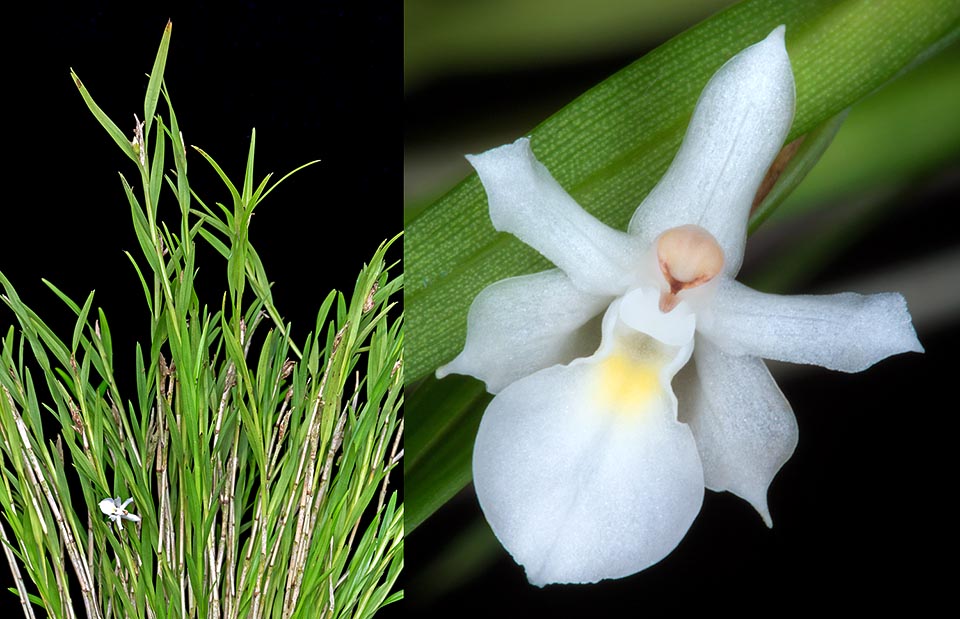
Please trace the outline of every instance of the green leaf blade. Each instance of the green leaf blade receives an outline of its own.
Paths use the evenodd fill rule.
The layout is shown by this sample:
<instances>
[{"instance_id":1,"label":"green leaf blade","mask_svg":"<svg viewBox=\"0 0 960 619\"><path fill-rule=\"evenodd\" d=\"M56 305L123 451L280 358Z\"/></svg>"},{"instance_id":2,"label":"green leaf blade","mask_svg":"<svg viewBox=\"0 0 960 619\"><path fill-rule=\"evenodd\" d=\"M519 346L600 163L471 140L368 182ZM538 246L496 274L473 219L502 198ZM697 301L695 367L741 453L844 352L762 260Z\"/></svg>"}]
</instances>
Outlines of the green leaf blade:
<instances>
[{"instance_id":1,"label":"green leaf blade","mask_svg":"<svg viewBox=\"0 0 960 619\"><path fill-rule=\"evenodd\" d=\"M132 143L128 138L119 128L102 110L96 103L77 75L71 70L71 75L78 89L88 108L94 116L124 153L139 166L140 162L138 156L133 147Z\"/></svg>"},{"instance_id":2,"label":"green leaf blade","mask_svg":"<svg viewBox=\"0 0 960 619\"><path fill-rule=\"evenodd\" d=\"M157 55L151 71L144 102L144 121L145 125L144 134L146 138L149 134L163 82L163 76L169 48L172 30L172 21L168 20L163 33Z\"/></svg>"}]
</instances>

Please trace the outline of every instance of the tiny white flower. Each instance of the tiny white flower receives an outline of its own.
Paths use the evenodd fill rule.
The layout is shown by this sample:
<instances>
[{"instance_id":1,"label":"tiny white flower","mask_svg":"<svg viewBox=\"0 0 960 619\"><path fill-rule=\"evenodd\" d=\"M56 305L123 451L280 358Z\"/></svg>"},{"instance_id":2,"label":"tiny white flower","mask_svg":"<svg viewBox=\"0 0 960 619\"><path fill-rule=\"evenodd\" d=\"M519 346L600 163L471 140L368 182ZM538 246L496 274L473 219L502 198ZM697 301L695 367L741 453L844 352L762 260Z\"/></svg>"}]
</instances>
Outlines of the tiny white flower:
<instances>
[{"instance_id":1,"label":"tiny white flower","mask_svg":"<svg viewBox=\"0 0 960 619\"><path fill-rule=\"evenodd\" d=\"M482 508L495 534L536 585L561 582L583 583L631 575L661 560L679 543L700 510L704 489L732 492L750 502L768 525L772 524L766 500L768 486L797 443L796 419L761 358L818 365L846 372L859 371L894 353L922 350L900 294L784 297L756 292L734 281L742 261L752 198L791 128L795 102L794 83L781 25L760 42L738 53L715 74L702 92L681 147L669 169L634 214L627 233L611 229L581 209L534 157L527 138L470 158L485 188L494 227L518 236L560 268L496 282L478 294L469 311L465 350L436 374L462 373L481 378L495 395L480 424L473 457L474 485Z\"/></svg>"},{"instance_id":2,"label":"tiny white flower","mask_svg":"<svg viewBox=\"0 0 960 619\"><path fill-rule=\"evenodd\" d=\"M125 508L133 501L133 497L129 498L125 501L121 502L120 497L103 499L98 505L100 509L104 514L109 516L109 521L116 522L120 530L123 530L122 520L128 520L134 522L140 522L141 518L137 515L131 513Z\"/></svg>"}]
</instances>

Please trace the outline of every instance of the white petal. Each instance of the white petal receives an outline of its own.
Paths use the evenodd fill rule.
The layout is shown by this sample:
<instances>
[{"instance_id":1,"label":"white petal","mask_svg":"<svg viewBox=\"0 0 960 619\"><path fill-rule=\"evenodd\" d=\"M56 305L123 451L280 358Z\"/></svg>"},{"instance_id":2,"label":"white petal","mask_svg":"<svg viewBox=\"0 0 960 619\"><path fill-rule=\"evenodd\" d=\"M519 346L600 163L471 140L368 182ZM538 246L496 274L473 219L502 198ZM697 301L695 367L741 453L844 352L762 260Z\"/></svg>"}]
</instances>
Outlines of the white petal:
<instances>
[{"instance_id":1,"label":"white petal","mask_svg":"<svg viewBox=\"0 0 960 619\"><path fill-rule=\"evenodd\" d=\"M463 350L454 360L438 369L437 376L441 378L451 373L470 375L483 380L491 393L496 393L518 379L550 366L593 354L600 344L600 317L612 299L583 293L558 269L499 281L484 289L474 300L468 313L466 342Z\"/></svg>"},{"instance_id":2,"label":"white petal","mask_svg":"<svg viewBox=\"0 0 960 619\"><path fill-rule=\"evenodd\" d=\"M747 354L787 362L819 365L830 369L851 372L861 371L889 356L904 352L922 352L923 348L917 338L904 298L895 292L864 296L855 294L781 296L758 292L731 280L725 280L719 286L709 311L699 315L698 329L727 352L734 354Z\"/></svg>"},{"instance_id":3,"label":"white petal","mask_svg":"<svg viewBox=\"0 0 960 619\"><path fill-rule=\"evenodd\" d=\"M703 493L703 474L690 428L676 420L676 401L668 385L619 364L614 346L606 346L596 357L546 369L511 384L493 399L480 424L473 459L474 486L488 522L503 545L524 568L531 583L538 585L563 582L582 583L627 576L660 561L679 543L699 511ZM607 315L616 317L616 305ZM605 335L611 321L605 319Z\"/></svg>"},{"instance_id":4,"label":"white petal","mask_svg":"<svg viewBox=\"0 0 960 619\"><path fill-rule=\"evenodd\" d=\"M109 515L114 513L116 507L113 498L107 498L99 502L98 506L102 513Z\"/></svg>"},{"instance_id":5,"label":"white petal","mask_svg":"<svg viewBox=\"0 0 960 619\"><path fill-rule=\"evenodd\" d=\"M784 44L784 26L779 26L764 40L742 51L726 63L711 79L700 96L679 152L665 175L636 211L629 227L630 232L639 234L646 246L665 230L685 224L696 224L708 230L718 241L725 254L724 273L736 274L742 261L747 220L754 196L766 172L781 148L792 124L795 100L793 76Z\"/></svg>"},{"instance_id":6,"label":"white petal","mask_svg":"<svg viewBox=\"0 0 960 619\"><path fill-rule=\"evenodd\" d=\"M511 233L538 251L571 277L576 286L588 292L604 295L614 295L623 293L642 249L629 235L605 225L581 208L534 157L527 137L514 142L467 158L477 171L487 193L492 223L497 230Z\"/></svg>"},{"instance_id":7,"label":"white petal","mask_svg":"<svg viewBox=\"0 0 960 619\"><path fill-rule=\"evenodd\" d=\"M767 489L776 474L793 453L799 438L795 415L762 361L756 357L728 355L699 335L694 350L695 372L690 372L689 366L678 378L677 391L680 401L680 419L688 424L694 434L703 466L706 488L717 491L729 491L751 503L769 527L773 525L767 504Z\"/></svg>"}]
</instances>

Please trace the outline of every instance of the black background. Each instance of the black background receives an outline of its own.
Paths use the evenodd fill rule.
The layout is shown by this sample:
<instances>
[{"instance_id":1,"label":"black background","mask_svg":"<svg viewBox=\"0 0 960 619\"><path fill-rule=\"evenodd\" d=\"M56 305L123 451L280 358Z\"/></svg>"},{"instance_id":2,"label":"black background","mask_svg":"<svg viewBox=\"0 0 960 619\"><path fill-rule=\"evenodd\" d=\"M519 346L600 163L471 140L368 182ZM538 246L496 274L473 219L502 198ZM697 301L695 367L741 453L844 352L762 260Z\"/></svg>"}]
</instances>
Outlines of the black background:
<instances>
[{"instance_id":1,"label":"black background","mask_svg":"<svg viewBox=\"0 0 960 619\"><path fill-rule=\"evenodd\" d=\"M401 3L323 0L307 2L165 3L95 2L23 4L4 12L3 63L4 188L0 214L0 267L21 295L57 332L72 332L72 314L39 280L46 277L79 303L96 287L95 306L103 307L112 327L117 365L132 365L135 342L149 338L149 318L138 279L124 252L139 253L118 171L138 187L137 171L87 109L68 73L72 66L100 106L123 130L132 133L135 113L142 115L145 87L166 21L173 20L172 40L165 75L185 141L208 152L238 186L242 181L252 127L257 127L256 182L272 171L275 179L311 159L323 160L287 180L256 209L250 236L272 281L275 305L294 325L294 338L301 341L312 328L320 302L333 287L351 292L358 272L382 242L402 231L402 108ZM203 248L198 259L200 301L219 308L225 285L225 260ZM194 152L187 152L191 185L210 205L231 199L211 168ZM178 230L179 210L171 193L160 200L160 218ZM12 593L0 591L0 610L21 611ZM14 317L0 307L3 333ZM390 258L401 259L399 241ZM6 560L0 572L8 584ZM167 116L163 102L157 112Z\"/></svg>"}]
</instances>

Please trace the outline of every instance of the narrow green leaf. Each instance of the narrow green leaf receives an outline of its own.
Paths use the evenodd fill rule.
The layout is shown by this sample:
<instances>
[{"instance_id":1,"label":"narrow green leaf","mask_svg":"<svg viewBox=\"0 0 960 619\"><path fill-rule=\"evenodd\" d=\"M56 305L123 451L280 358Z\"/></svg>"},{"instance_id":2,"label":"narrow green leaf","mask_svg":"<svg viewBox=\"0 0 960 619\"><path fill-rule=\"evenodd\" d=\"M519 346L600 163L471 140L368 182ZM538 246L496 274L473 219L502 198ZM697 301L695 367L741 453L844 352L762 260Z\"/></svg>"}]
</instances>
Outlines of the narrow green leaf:
<instances>
[{"instance_id":1,"label":"narrow green leaf","mask_svg":"<svg viewBox=\"0 0 960 619\"><path fill-rule=\"evenodd\" d=\"M158 205L160 192L163 184L163 168L165 160L165 132L162 123L157 133L151 166L149 186L149 199L151 205Z\"/></svg>"},{"instance_id":2,"label":"narrow green leaf","mask_svg":"<svg viewBox=\"0 0 960 619\"><path fill-rule=\"evenodd\" d=\"M252 193L251 200L254 203L258 203L264 191L268 186L269 182L273 175L272 173L268 173L263 179L254 192Z\"/></svg>"},{"instance_id":3,"label":"narrow green leaf","mask_svg":"<svg viewBox=\"0 0 960 619\"><path fill-rule=\"evenodd\" d=\"M243 192L243 203L246 204L251 211L255 203L252 199L254 182L253 178L256 137L256 129L254 128L251 133L251 137L244 177Z\"/></svg>"},{"instance_id":4,"label":"narrow green leaf","mask_svg":"<svg viewBox=\"0 0 960 619\"><path fill-rule=\"evenodd\" d=\"M192 301L196 296L194 290L195 262L196 252L189 252L186 257L185 262L178 286L177 301L177 307L182 308L182 311L185 315L193 304Z\"/></svg>"},{"instance_id":5,"label":"narrow green leaf","mask_svg":"<svg viewBox=\"0 0 960 619\"><path fill-rule=\"evenodd\" d=\"M320 159L310 161L295 168L286 174L263 192L257 199L258 202L264 199L278 186L287 179L294 174L307 167L320 162Z\"/></svg>"},{"instance_id":6,"label":"narrow green leaf","mask_svg":"<svg viewBox=\"0 0 960 619\"><path fill-rule=\"evenodd\" d=\"M103 308L98 308L98 319L100 330L100 337L104 350L108 355L112 355L112 337L107 318L102 309ZM108 357L104 359L108 364L112 360Z\"/></svg>"},{"instance_id":7,"label":"narrow green leaf","mask_svg":"<svg viewBox=\"0 0 960 619\"><path fill-rule=\"evenodd\" d=\"M144 137L148 137L163 81L163 76L168 53L172 29L172 21L168 20L164 30L159 48L151 71L144 102ZM155 154L161 153L158 149Z\"/></svg>"},{"instance_id":8,"label":"narrow green leaf","mask_svg":"<svg viewBox=\"0 0 960 619\"><path fill-rule=\"evenodd\" d=\"M170 116L170 136L173 150L176 173L176 191L181 212L181 233L185 235L188 224L188 217L192 193L190 189L187 174L186 147L168 91L164 87L163 92Z\"/></svg>"},{"instance_id":9,"label":"narrow green leaf","mask_svg":"<svg viewBox=\"0 0 960 619\"><path fill-rule=\"evenodd\" d=\"M230 254L229 248L221 241L205 228L201 227L199 230L199 234L223 257L228 258Z\"/></svg>"},{"instance_id":10,"label":"narrow green leaf","mask_svg":"<svg viewBox=\"0 0 960 619\"><path fill-rule=\"evenodd\" d=\"M78 348L83 329L86 326L87 316L92 306L94 295L94 291L91 291L88 296L78 316L78 319L75 324L71 342L71 354L75 354Z\"/></svg>"},{"instance_id":11,"label":"narrow green leaf","mask_svg":"<svg viewBox=\"0 0 960 619\"><path fill-rule=\"evenodd\" d=\"M153 303L150 291L146 281L136 261L128 251L124 251L125 255L128 257L136 272L144 293L150 313L153 314Z\"/></svg>"},{"instance_id":12,"label":"narrow green leaf","mask_svg":"<svg viewBox=\"0 0 960 619\"><path fill-rule=\"evenodd\" d=\"M43 278L40 280L57 295L75 314L80 315L80 307L50 281Z\"/></svg>"},{"instance_id":13,"label":"narrow green leaf","mask_svg":"<svg viewBox=\"0 0 960 619\"><path fill-rule=\"evenodd\" d=\"M207 153L197 146L192 146L215 170L228 189L235 203L240 202L240 195L235 186L229 179L217 163Z\"/></svg>"},{"instance_id":14,"label":"narrow green leaf","mask_svg":"<svg viewBox=\"0 0 960 619\"><path fill-rule=\"evenodd\" d=\"M71 69L71 75L81 95L89 109L115 142L126 155L139 166L139 159L130 140L119 128L101 109L95 102L90 94L75 73Z\"/></svg>"},{"instance_id":15,"label":"narrow green leaf","mask_svg":"<svg viewBox=\"0 0 960 619\"><path fill-rule=\"evenodd\" d=\"M229 234L230 227L229 218L227 222L221 221L217 215L204 203L197 197L195 193L191 192L192 198L201 204L203 210L199 211L195 209L191 209L191 213L196 216L205 220L205 225L208 225L221 234L225 236ZM217 202L217 207L224 208L221 204Z\"/></svg>"},{"instance_id":16,"label":"narrow green leaf","mask_svg":"<svg viewBox=\"0 0 960 619\"><path fill-rule=\"evenodd\" d=\"M143 254L154 273L163 278L164 268L158 261L157 255L149 229L149 224L131 187L121 174L122 183L130 206L135 232Z\"/></svg>"}]
</instances>

